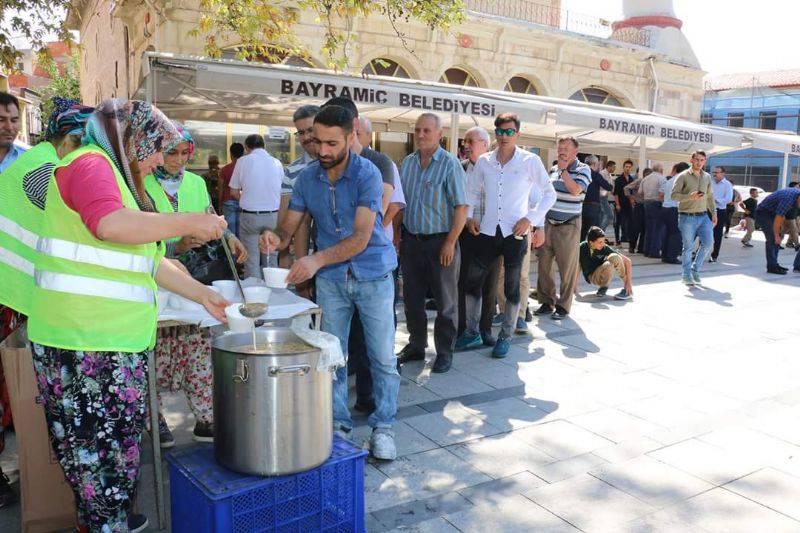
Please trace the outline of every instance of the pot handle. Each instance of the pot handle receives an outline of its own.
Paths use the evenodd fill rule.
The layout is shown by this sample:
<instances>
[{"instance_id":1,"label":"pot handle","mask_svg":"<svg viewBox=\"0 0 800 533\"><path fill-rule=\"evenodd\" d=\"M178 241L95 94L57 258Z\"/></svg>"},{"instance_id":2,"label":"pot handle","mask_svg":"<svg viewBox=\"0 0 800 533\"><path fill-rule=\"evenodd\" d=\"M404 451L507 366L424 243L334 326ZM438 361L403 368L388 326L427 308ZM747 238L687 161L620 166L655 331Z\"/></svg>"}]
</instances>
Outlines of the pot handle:
<instances>
[{"instance_id":1,"label":"pot handle","mask_svg":"<svg viewBox=\"0 0 800 533\"><path fill-rule=\"evenodd\" d=\"M305 364L303 365L294 365L290 366L278 367L273 366L268 368L268 375L271 377L275 377L281 374L296 374L300 376L303 376L309 373L311 369L311 365Z\"/></svg>"},{"instance_id":2,"label":"pot handle","mask_svg":"<svg viewBox=\"0 0 800 533\"><path fill-rule=\"evenodd\" d=\"M233 382L239 384L248 382L249 376L249 367L245 359L238 359L236 363L236 367L237 373L233 375Z\"/></svg>"}]
</instances>

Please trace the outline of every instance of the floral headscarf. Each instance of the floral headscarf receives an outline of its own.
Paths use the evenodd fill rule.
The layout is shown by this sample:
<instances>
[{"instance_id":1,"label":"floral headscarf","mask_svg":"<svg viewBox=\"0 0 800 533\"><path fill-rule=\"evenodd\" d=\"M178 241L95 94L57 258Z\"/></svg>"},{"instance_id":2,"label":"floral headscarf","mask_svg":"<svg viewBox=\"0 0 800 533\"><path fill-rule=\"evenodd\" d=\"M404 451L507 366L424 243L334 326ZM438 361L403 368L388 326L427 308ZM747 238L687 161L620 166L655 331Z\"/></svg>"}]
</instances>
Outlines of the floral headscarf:
<instances>
[{"instance_id":1,"label":"floral headscarf","mask_svg":"<svg viewBox=\"0 0 800 533\"><path fill-rule=\"evenodd\" d=\"M93 107L84 106L75 100L53 97L54 109L49 118L46 133L46 139L52 140L59 136L74 135L83 135L86 124L91 115L95 111Z\"/></svg>"},{"instance_id":2,"label":"floral headscarf","mask_svg":"<svg viewBox=\"0 0 800 533\"><path fill-rule=\"evenodd\" d=\"M159 110L149 103L143 101L118 99L110 99L101 103L90 118L87 124L83 140L83 144L93 144L104 150L122 174L140 209L154 212L153 206L143 191L142 176L134 175L130 166L131 161L142 162L157 152L163 151L165 147L180 137L172 122Z\"/></svg>"},{"instance_id":3,"label":"floral headscarf","mask_svg":"<svg viewBox=\"0 0 800 533\"><path fill-rule=\"evenodd\" d=\"M181 168L178 172L173 174L169 173L163 165L157 167L154 172L154 176L171 199L177 204L177 193L183 180L184 174L184 168ZM184 142L188 143L190 156L194 151L194 140L191 135L185 127L177 121L172 121L181 137L177 139L165 146L164 152L166 153L174 149Z\"/></svg>"}]
</instances>

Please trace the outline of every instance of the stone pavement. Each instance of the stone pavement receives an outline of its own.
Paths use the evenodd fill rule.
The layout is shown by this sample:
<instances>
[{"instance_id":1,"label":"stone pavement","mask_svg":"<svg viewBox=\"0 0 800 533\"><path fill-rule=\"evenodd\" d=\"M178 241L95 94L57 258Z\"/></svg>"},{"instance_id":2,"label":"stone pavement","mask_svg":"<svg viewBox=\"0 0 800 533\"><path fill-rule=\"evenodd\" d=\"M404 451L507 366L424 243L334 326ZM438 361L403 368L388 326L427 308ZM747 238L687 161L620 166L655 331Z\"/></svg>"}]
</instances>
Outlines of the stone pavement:
<instances>
[{"instance_id":1,"label":"stone pavement","mask_svg":"<svg viewBox=\"0 0 800 533\"><path fill-rule=\"evenodd\" d=\"M723 243L720 263L707 265L701 287L690 289L680 283L679 267L634 255L634 301L624 302L597 298L584 282L569 319L560 323L547 318L533 319L530 336L517 336L508 359L493 360L486 349L456 354L451 372L420 379L422 362L404 367L396 432L400 458L389 463L370 461L366 468L367 531L410 531L414 532L647 531L800 531L800 359L796 358L797 312L800 295L800 273L779 277L764 273L763 241L750 250L741 248L736 231ZM175 428L179 444L189 442L193 421L179 395L168 396L167 417ZM140 505L155 519L150 466L145 467ZM17 509L0 511L0 531L15 523ZM354 438L360 441L369 437L364 418L359 418ZM403 347L406 335L402 322L398 329L397 348ZM784 250L780 258L789 267L794 254Z\"/></svg>"}]
</instances>

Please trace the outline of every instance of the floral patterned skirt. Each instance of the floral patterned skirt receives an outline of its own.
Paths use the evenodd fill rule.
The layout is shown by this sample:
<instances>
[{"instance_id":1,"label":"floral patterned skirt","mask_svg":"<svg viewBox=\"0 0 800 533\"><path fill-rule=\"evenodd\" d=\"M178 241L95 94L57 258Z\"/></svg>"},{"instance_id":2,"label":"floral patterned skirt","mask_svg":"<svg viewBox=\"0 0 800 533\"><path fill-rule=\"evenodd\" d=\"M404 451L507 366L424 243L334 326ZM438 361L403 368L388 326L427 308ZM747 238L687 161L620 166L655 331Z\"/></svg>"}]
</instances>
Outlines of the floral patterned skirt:
<instances>
[{"instance_id":1,"label":"floral patterned skirt","mask_svg":"<svg viewBox=\"0 0 800 533\"><path fill-rule=\"evenodd\" d=\"M71 351L33 344L33 361L53 450L75 495L79 518L91 532L128 532L127 515L138 480L140 468L140 442L146 416L147 392L147 352L137 353Z\"/></svg>"},{"instance_id":2,"label":"floral patterned skirt","mask_svg":"<svg viewBox=\"0 0 800 533\"><path fill-rule=\"evenodd\" d=\"M155 355L158 390L167 390L171 392L183 391L186 396L190 409L198 422L213 423L213 369L211 357L210 335L208 329L202 329L197 326L183 325L177 326L158 328ZM159 407L162 402L159 396Z\"/></svg>"}]
</instances>

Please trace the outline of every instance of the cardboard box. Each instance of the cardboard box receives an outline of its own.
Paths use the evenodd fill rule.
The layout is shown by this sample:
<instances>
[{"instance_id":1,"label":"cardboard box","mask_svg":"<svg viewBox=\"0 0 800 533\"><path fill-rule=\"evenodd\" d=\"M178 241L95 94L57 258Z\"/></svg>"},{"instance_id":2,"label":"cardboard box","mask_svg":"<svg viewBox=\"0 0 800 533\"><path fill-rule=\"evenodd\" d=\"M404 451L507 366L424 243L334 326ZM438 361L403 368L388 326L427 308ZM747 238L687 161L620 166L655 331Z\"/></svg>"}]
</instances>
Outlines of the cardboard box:
<instances>
[{"instance_id":1,"label":"cardboard box","mask_svg":"<svg viewBox=\"0 0 800 533\"><path fill-rule=\"evenodd\" d=\"M74 528L77 522L73 493L51 448L42 405L37 404L38 393L30 346L25 337L24 327L11 334L0 346L0 351L13 413L19 460L21 503L21 521L23 533L41 533Z\"/></svg>"}]
</instances>

